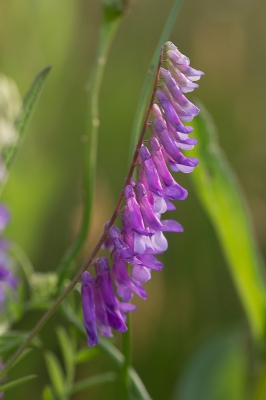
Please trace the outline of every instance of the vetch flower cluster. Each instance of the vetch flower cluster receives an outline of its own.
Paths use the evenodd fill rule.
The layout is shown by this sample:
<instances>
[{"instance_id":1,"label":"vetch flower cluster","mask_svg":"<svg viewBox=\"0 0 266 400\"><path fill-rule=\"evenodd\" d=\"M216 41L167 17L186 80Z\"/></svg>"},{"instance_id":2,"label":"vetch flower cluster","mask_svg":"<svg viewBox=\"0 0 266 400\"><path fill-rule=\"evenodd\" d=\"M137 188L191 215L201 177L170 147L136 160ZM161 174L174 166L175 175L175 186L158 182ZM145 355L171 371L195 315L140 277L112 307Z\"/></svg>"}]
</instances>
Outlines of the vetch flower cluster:
<instances>
[{"instance_id":1,"label":"vetch flower cluster","mask_svg":"<svg viewBox=\"0 0 266 400\"><path fill-rule=\"evenodd\" d=\"M186 98L184 94L192 91L199 86L195 83L204 73L190 67L190 61L170 41L163 46L163 53L160 60L165 63L166 68L158 67L154 94L158 100L151 105L152 118L148 123L152 134L146 145L142 144L137 150L137 181L132 178L124 188L125 205L120 212L122 219L122 229L107 223L105 228L109 234L103 246L110 250L112 261L112 271L106 258L102 257L95 260L95 278L86 270L82 276L82 283L81 292L82 296L83 318L88 338L88 344L92 346L98 343L98 331L103 335L108 337L112 336L112 329L122 332L126 331L126 313L135 310L135 306L129 303L135 293L143 299L148 298L142 283L150 279L152 270L160 271L164 266L155 256L166 251L168 244L163 232L183 232L182 226L176 221L162 219L162 214L167 211L176 210L172 200L184 200L187 196L187 191L175 181L168 169L167 163L172 171L180 171L186 173L191 173L198 163L198 159L185 157L180 150L191 150L197 142L188 136L194 129L182 123L190 121L199 113L199 109ZM132 265L131 274L128 268L128 264ZM121 300L116 297L114 285L117 295Z\"/></svg>"}]
</instances>

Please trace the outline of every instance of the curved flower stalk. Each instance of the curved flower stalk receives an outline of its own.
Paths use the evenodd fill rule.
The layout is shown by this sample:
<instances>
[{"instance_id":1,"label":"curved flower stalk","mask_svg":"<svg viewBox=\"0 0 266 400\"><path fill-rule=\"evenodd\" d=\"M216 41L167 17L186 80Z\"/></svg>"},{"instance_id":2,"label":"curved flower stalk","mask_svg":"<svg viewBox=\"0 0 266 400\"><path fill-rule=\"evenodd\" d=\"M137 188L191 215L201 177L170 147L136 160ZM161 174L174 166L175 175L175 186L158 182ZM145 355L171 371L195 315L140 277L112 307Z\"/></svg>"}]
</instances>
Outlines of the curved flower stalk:
<instances>
[{"instance_id":1,"label":"curved flower stalk","mask_svg":"<svg viewBox=\"0 0 266 400\"><path fill-rule=\"evenodd\" d=\"M187 191L176 182L168 169L167 163L172 171L190 173L198 164L198 159L185 157L180 150L191 150L197 142L189 136L193 128L182 123L191 121L199 113L199 109L186 98L184 94L192 91L199 86L195 83L204 73L190 67L190 60L182 54L173 43L167 42L163 47L160 61L164 57L165 69L159 62L154 93L158 101L156 103L153 96L150 108L152 119L145 121L144 130L149 125L152 135L147 141L147 146L141 142L136 154L137 181L130 177L129 182L125 185L123 193L126 203L120 212L122 219L122 229L112 225L113 221L106 223L105 230L107 237L103 246L110 250L112 261L112 268L110 268L107 258L103 257L94 260L95 272L95 278L87 271L83 272L81 293L82 297L83 319L87 333L89 347L98 343L98 330L102 336L112 337L112 329L122 332L126 332L126 313L137 309L134 305L128 303L132 298L134 293L144 299L148 298L142 283L150 280L152 270L161 271L164 265L154 256L167 250L168 244L163 232L183 232L183 227L177 222L173 220L162 219L162 214L175 209L173 200L184 200L187 196ZM127 267L131 264L131 271Z\"/></svg>"}]
</instances>

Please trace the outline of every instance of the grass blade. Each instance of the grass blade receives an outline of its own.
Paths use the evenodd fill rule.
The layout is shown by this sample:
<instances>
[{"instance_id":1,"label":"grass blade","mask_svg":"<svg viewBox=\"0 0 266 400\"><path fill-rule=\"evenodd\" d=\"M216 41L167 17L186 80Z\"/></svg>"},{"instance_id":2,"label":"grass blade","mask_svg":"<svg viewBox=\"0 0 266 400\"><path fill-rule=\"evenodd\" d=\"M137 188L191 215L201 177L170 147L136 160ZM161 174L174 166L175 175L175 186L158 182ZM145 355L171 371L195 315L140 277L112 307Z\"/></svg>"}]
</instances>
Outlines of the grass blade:
<instances>
[{"instance_id":1,"label":"grass blade","mask_svg":"<svg viewBox=\"0 0 266 400\"><path fill-rule=\"evenodd\" d=\"M34 80L32 85L27 94L23 102L21 110L19 115L15 123L15 127L18 134L18 137L16 141L13 145L6 148L3 152L2 158L5 165L8 170L9 170L13 162L23 138L25 130L29 122L40 95L42 89L48 75L52 67L48 66L41 71L39 73Z\"/></svg>"},{"instance_id":2,"label":"grass blade","mask_svg":"<svg viewBox=\"0 0 266 400\"><path fill-rule=\"evenodd\" d=\"M35 378L37 378L37 375L29 375L22 378L12 381L1 386L0 387L0 392L5 392L17 386L27 382Z\"/></svg>"},{"instance_id":3,"label":"grass blade","mask_svg":"<svg viewBox=\"0 0 266 400\"><path fill-rule=\"evenodd\" d=\"M217 234L231 273L250 324L254 337L263 338L266 331L266 311L265 307L266 301L265 281L262 262L254 237L246 204L237 180L218 143L216 130L208 112L200 104L201 114L193 122L195 136L199 144L190 152L190 156L197 157L201 162L192 174L192 178L198 195L201 202L212 222Z\"/></svg>"}]
</instances>

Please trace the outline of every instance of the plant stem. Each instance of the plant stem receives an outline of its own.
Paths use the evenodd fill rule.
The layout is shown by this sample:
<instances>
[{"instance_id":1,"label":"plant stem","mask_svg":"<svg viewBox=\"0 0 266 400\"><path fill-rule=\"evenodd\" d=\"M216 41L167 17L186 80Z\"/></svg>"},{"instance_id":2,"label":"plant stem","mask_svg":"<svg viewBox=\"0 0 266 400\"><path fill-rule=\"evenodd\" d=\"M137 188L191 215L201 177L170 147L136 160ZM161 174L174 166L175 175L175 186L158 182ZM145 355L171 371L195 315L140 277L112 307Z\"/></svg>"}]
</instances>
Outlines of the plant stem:
<instances>
[{"instance_id":1,"label":"plant stem","mask_svg":"<svg viewBox=\"0 0 266 400\"><path fill-rule=\"evenodd\" d=\"M89 268L108 235L109 230L114 223L116 219L124 197L124 187L129 184L135 167L137 163L138 154L143 141L144 136L147 126L154 101L156 90L158 84L159 72L162 60L162 54L163 50L162 48L158 63L155 81L151 98L141 132L133 157L131 165L128 174L114 210L109 222L90 256L75 276L67 287L56 300L48 311L44 315L30 333L24 342L11 357L0 371L0 380L11 367L14 362L28 345L35 336L42 328L68 294L78 282L83 272Z\"/></svg>"},{"instance_id":2,"label":"plant stem","mask_svg":"<svg viewBox=\"0 0 266 400\"><path fill-rule=\"evenodd\" d=\"M94 193L96 171L97 159L98 135L98 130L100 122L99 117L99 97L102 80L107 58L112 41L122 19L120 15L114 19L108 20L104 17L100 32L100 36L95 64L92 72L88 90L88 112L87 131L84 137L84 206L82 222L79 233L73 244L63 257L58 269L59 276L58 287L59 292L70 268L73 260L78 253L87 237L91 219Z\"/></svg>"},{"instance_id":3,"label":"plant stem","mask_svg":"<svg viewBox=\"0 0 266 400\"><path fill-rule=\"evenodd\" d=\"M127 319L127 326L128 330L122 334L122 349L124 357L124 361L122 369L121 377L125 395L129 400L129 385L130 387L129 371L131 364L131 318L130 314L128 314Z\"/></svg>"}]
</instances>

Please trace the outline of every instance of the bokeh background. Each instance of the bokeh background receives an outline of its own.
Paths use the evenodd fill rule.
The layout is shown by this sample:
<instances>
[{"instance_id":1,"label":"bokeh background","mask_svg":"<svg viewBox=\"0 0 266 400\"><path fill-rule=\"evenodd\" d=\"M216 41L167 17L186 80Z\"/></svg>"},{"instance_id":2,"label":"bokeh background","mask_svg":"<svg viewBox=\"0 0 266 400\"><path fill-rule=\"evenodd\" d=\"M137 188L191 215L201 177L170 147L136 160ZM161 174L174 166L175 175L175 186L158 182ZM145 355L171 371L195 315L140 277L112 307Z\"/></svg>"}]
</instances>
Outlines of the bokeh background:
<instances>
[{"instance_id":1,"label":"bokeh background","mask_svg":"<svg viewBox=\"0 0 266 400\"><path fill-rule=\"evenodd\" d=\"M2 197L12 211L12 221L6 234L24 247L37 271L53 271L78 230L82 207L82 140L86 127L87 98L86 86L95 54L101 17L100 1L92 0L0 0L0 71L16 81L23 96L37 72L48 64L53 67ZM265 179L266 167L265 104L266 82L265 76L266 62L266 2L262 0L185 0L170 38L191 60L192 66L205 72L196 94L212 114L219 131L219 140L242 185L252 217L255 231L261 251L266 257L266 192ZM179 204L174 217L186 228L183 235L168 234L169 250L162 256L165 267L162 273L154 273L151 281L146 284L149 299L145 302L134 299L139 309L133 316L133 363L154 400L170 399L187 362L199 344L218 334L222 335L240 325L247 333L248 328L244 314L213 228L196 197L190 177L186 175L178 177L180 183L189 190L189 199ZM127 171L130 134L136 106L148 66L162 29L172 6L172 0L136 0L134 6L122 23L112 46L100 98L100 131L96 198L91 235L79 259L80 264L86 259L114 205ZM39 400L44 385L49 381L41 349L37 349L24 361L23 372L38 373L39 379L6 394L6 400L26 396ZM78 369L79 378L110 369L112 365L105 355ZM115 385L110 384L105 387L93 389L72 399L116 399ZM58 322L58 316L52 318L40 335L45 346L58 353L58 346L54 339L54 329ZM40 316L40 312L32 312L18 325L17 329L30 329ZM10 374L11 379L18 377L22 369L18 365ZM115 341L119 345L119 335Z\"/></svg>"}]
</instances>

